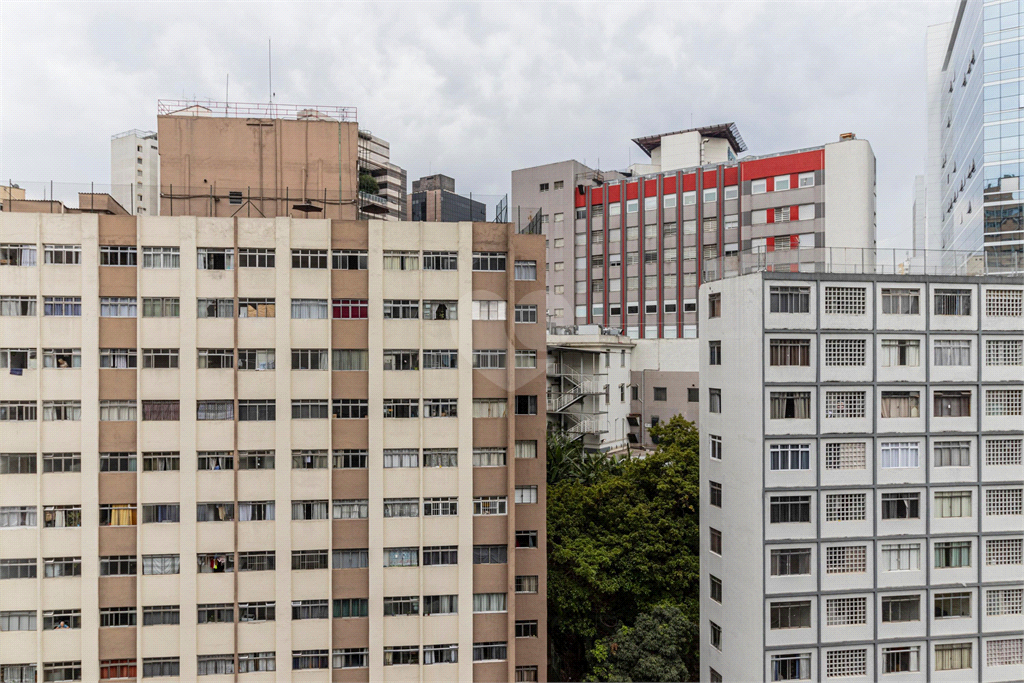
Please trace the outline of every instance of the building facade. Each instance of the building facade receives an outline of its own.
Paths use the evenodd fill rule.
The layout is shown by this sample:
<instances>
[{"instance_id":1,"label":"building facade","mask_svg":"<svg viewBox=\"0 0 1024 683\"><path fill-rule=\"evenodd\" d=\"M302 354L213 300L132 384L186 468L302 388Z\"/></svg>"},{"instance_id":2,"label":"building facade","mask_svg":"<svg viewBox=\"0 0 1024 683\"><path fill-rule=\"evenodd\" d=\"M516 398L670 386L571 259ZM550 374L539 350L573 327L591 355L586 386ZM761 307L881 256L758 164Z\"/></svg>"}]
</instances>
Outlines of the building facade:
<instances>
[{"instance_id":1,"label":"building facade","mask_svg":"<svg viewBox=\"0 0 1024 683\"><path fill-rule=\"evenodd\" d=\"M111 194L117 202L129 212L135 215L152 216L159 216L159 153L157 132L134 129L112 136L111 141Z\"/></svg>"},{"instance_id":2,"label":"building facade","mask_svg":"<svg viewBox=\"0 0 1024 683\"><path fill-rule=\"evenodd\" d=\"M358 193L358 127L355 108L210 102L198 104L187 101L158 101L158 132L160 143L160 215L165 216L354 219L361 213L387 214L387 200L381 196Z\"/></svg>"},{"instance_id":3,"label":"building facade","mask_svg":"<svg viewBox=\"0 0 1024 683\"><path fill-rule=\"evenodd\" d=\"M387 213L377 216L372 215L362 216L366 218L378 217L398 221L405 220L407 213L407 175L406 170L390 162L390 146L388 142L374 135L369 130L359 130L358 137L359 173L368 173L378 184L378 195L386 200Z\"/></svg>"},{"instance_id":4,"label":"building facade","mask_svg":"<svg viewBox=\"0 0 1024 683\"><path fill-rule=\"evenodd\" d=\"M412 181L412 191L408 198L409 221L486 221L486 205L469 197L457 194L455 190L455 179L441 174L435 174Z\"/></svg>"},{"instance_id":5,"label":"building facade","mask_svg":"<svg viewBox=\"0 0 1024 683\"><path fill-rule=\"evenodd\" d=\"M1017 681L1024 677L1022 468L1022 342L1022 283L1009 277L763 272L708 283L701 287L701 680L886 680L890 672L910 681Z\"/></svg>"},{"instance_id":6,"label":"building facade","mask_svg":"<svg viewBox=\"0 0 1024 683\"><path fill-rule=\"evenodd\" d=\"M581 170L575 161L513 172L513 211L524 202L538 203L549 244L550 324L567 326L589 324L616 329L633 338L686 338L698 335L698 303L696 294L709 260L731 272L757 265L759 253L829 246L846 248L859 261L863 251L875 248L875 160L869 143L846 134L839 143L761 157L735 158L746 147L732 123L634 140L651 158L651 164L634 165L634 172L613 174ZM740 257L740 252L754 252L753 265ZM520 189L528 180L536 184L536 191ZM571 195L572 214L566 210Z\"/></svg>"},{"instance_id":7,"label":"building facade","mask_svg":"<svg viewBox=\"0 0 1024 683\"><path fill-rule=\"evenodd\" d=\"M1020 25L1024 12L1014 1L960 0L954 21L929 28L927 49L929 126L928 177L930 248L983 253L987 259L1005 266L1024 264L1024 232L1020 182L1024 134L1019 130L1024 116L1020 93L1023 80L1019 55L1024 49Z\"/></svg>"},{"instance_id":8,"label":"building facade","mask_svg":"<svg viewBox=\"0 0 1024 683\"><path fill-rule=\"evenodd\" d=\"M89 680L165 676L181 680L412 681L542 681L546 679L545 358L543 243L540 236L517 234L506 224L417 224L368 221L5 213L0 218L5 253L18 250L18 262L0 268L0 681Z\"/></svg>"}]
</instances>

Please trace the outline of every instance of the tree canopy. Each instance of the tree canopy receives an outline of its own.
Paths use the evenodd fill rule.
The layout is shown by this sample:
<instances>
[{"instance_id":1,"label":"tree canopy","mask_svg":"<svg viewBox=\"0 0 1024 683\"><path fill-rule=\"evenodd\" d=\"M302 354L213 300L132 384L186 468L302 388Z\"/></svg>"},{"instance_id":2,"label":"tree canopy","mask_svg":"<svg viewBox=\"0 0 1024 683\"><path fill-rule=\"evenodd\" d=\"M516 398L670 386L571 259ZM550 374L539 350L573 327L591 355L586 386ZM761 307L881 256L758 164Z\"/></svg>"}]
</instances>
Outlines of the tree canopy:
<instances>
[{"instance_id":1,"label":"tree canopy","mask_svg":"<svg viewBox=\"0 0 1024 683\"><path fill-rule=\"evenodd\" d=\"M698 673L699 639L695 634L699 618L699 438L695 426L679 416L650 429L660 444L655 452L639 457L617 459L574 452L555 437L555 463L549 466L548 509L548 589L552 679L565 681L592 680L680 680L683 671L693 678ZM617 654L641 652L653 642L667 638L674 643L658 664L639 654Z\"/></svg>"}]
</instances>

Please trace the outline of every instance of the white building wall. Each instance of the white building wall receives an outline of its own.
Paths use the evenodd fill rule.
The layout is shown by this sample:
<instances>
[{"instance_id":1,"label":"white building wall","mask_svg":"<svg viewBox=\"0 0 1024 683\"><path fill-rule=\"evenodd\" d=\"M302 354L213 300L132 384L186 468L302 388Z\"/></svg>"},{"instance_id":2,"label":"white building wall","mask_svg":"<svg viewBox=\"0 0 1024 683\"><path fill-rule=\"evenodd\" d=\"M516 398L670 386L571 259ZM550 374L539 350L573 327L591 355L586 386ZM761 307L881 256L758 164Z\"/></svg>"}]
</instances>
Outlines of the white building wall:
<instances>
[{"instance_id":1,"label":"white building wall","mask_svg":"<svg viewBox=\"0 0 1024 683\"><path fill-rule=\"evenodd\" d=\"M111 138L111 195L130 213L143 216L159 216L159 157L157 137L155 133L139 131L131 131Z\"/></svg>"}]
</instances>

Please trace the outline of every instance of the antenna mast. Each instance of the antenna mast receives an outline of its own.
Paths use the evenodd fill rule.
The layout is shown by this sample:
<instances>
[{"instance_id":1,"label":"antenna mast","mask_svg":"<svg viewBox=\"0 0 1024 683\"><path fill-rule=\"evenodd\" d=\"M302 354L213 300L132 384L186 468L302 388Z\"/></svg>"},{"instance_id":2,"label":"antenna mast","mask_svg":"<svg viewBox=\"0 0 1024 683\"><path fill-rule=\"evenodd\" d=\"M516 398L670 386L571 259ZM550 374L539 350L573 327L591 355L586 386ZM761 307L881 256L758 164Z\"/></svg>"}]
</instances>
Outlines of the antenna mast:
<instances>
[{"instance_id":1,"label":"antenna mast","mask_svg":"<svg viewBox=\"0 0 1024 683\"><path fill-rule=\"evenodd\" d=\"M271 40L272 39L268 38L268 81L269 99L269 103L272 104L273 97L272 80L272 65L271 44Z\"/></svg>"}]
</instances>

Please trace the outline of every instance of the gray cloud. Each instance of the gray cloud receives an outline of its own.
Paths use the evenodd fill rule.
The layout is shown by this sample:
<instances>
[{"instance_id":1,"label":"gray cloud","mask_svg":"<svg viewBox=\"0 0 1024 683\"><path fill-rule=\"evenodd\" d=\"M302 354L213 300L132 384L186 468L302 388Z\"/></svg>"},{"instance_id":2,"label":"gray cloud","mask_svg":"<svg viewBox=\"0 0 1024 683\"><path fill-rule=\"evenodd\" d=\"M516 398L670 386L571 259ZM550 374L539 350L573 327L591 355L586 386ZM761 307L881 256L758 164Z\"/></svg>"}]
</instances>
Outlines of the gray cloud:
<instances>
[{"instance_id":1,"label":"gray cloud","mask_svg":"<svg viewBox=\"0 0 1024 683\"><path fill-rule=\"evenodd\" d=\"M879 246L909 246L913 176L925 168L925 26L952 18L956 0L920 2L391 3L236 2L228 3L54 3L5 1L0 4L0 178L18 181L109 182L109 135L130 128L155 128L156 99L184 97L223 99L228 72L232 101L267 100L267 37L274 41L274 87L278 102L359 106L359 124L391 142L393 159L415 178L432 171L456 176L460 191L494 195L506 193L511 169L574 158L615 169L641 157L631 137L720 121L736 121L753 155L822 144L849 130L870 141L878 158Z\"/></svg>"}]
</instances>

